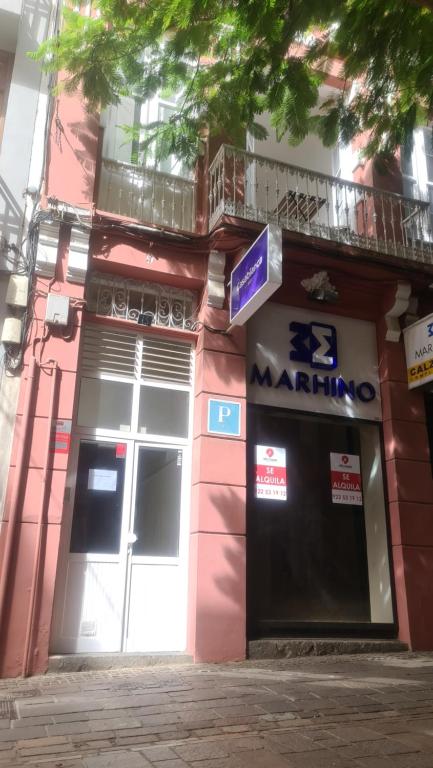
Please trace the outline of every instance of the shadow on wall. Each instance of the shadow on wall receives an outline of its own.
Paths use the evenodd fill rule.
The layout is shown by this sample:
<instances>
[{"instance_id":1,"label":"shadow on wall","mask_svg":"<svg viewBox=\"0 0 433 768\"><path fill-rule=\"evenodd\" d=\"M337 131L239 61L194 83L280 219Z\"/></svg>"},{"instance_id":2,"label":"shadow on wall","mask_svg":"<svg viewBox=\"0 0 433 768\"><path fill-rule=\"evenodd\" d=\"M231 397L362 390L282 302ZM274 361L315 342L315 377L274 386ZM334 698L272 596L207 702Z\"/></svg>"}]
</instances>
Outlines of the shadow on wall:
<instances>
[{"instance_id":1,"label":"shadow on wall","mask_svg":"<svg viewBox=\"0 0 433 768\"><path fill-rule=\"evenodd\" d=\"M28 184L38 100L42 74L40 64L33 61L27 56L27 52L36 50L47 34L53 4L47 0L32 1L24 0L19 21L18 38L7 106L0 161L0 233L11 243L20 242L22 234L24 203L23 193Z\"/></svg>"},{"instance_id":2,"label":"shadow on wall","mask_svg":"<svg viewBox=\"0 0 433 768\"><path fill-rule=\"evenodd\" d=\"M28 0L24 0L21 12L28 18L28 31L33 43L37 45L37 41L46 36L48 27L48 24L52 8L54 4L51 0L38 0L35 2Z\"/></svg>"},{"instance_id":3,"label":"shadow on wall","mask_svg":"<svg viewBox=\"0 0 433 768\"><path fill-rule=\"evenodd\" d=\"M23 53L37 50L40 44L47 36L53 3L49 0L38 0L34 2L27 0L23 0L21 11L18 45L19 45L20 60L15 62L13 77L13 83L28 89L39 89L41 74L41 66L39 62L35 62Z\"/></svg>"},{"instance_id":4,"label":"shadow on wall","mask_svg":"<svg viewBox=\"0 0 433 768\"><path fill-rule=\"evenodd\" d=\"M69 132L76 140L74 144L70 142L66 134L62 131L58 141L60 148L62 140L66 142L83 171L84 186L80 192L89 202L93 200L96 168L96 157L98 142L98 118L96 114L88 111L82 121L68 124ZM81 144L81 149L77 147Z\"/></svg>"},{"instance_id":5,"label":"shadow on wall","mask_svg":"<svg viewBox=\"0 0 433 768\"><path fill-rule=\"evenodd\" d=\"M239 487L239 495L236 487L222 486L209 497L213 519L199 520L198 529L209 534L202 537L200 559L202 567L199 577L197 608L196 660L219 661L241 659L245 657L246 649L246 591L245 508L243 488Z\"/></svg>"},{"instance_id":6,"label":"shadow on wall","mask_svg":"<svg viewBox=\"0 0 433 768\"><path fill-rule=\"evenodd\" d=\"M21 206L17 201L1 176L0 177L0 234L9 242L15 243L19 239L22 222L22 218L23 214Z\"/></svg>"},{"instance_id":7,"label":"shadow on wall","mask_svg":"<svg viewBox=\"0 0 433 768\"><path fill-rule=\"evenodd\" d=\"M44 448L50 427L48 419L35 414L34 400L31 404L31 414L27 432L27 444L23 459L24 470L17 500L19 522L14 533L14 555L9 573L8 592L9 597L5 617L6 635L0 638L0 674L15 676L23 663L21 656L25 645L25 635L30 607L30 589L35 588L35 601L29 649L30 671L45 671L44 650L48 645L51 615L51 595L54 589L53 574L57 557L57 549L47 540L50 535L55 541L63 516L63 484L57 480L65 471L61 469L54 469L55 455L50 449L48 457L45 497L43 484L44 474ZM42 430L43 447L35 444L35 430L37 421L43 421ZM40 569L36 577L34 569L37 538L40 533ZM54 413L58 413L61 372L58 378L54 399ZM17 419L16 439L23 439L22 416ZM0 423L4 417L10 418L10 414L6 412L6 404L2 401L0 405ZM48 374L39 370L36 376L35 389L41 388L41 376ZM8 492L9 504L12 494L12 487Z\"/></svg>"}]
</instances>

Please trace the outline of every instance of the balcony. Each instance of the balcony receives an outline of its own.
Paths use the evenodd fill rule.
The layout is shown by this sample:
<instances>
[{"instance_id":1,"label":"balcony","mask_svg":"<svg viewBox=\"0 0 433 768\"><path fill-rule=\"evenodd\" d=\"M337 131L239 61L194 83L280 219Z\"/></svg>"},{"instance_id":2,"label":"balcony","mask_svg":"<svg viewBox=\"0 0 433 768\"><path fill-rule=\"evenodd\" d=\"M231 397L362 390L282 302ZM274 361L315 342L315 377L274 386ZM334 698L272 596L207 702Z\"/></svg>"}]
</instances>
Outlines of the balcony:
<instances>
[{"instance_id":1,"label":"balcony","mask_svg":"<svg viewBox=\"0 0 433 768\"><path fill-rule=\"evenodd\" d=\"M405 197L279 161L229 146L222 145L209 168L209 232L213 229L221 217L225 215L262 223L276 222L284 229L313 237L419 262L433 264L433 213L428 202ZM102 162L97 205L99 209L148 224L192 233L196 231L196 185L193 180L120 161L104 158Z\"/></svg>"},{"instance_id":2,"label":"balcony","mask_svg":"<svg viewBox=\"0 0 433 768\"><path fill-rule=\"evenodd\" d=\"M159 172L145 167L103 158L101 162L101 170L97 203L98 209L143 222L150 225L165 227L192 232L196 231L196 186L194 181L177 176Z\"/></svg>"},{"instance_id":3,"label":"balcony","mask_svg":"<svg viewBox=\"0 0 433 768\"><path fill-rule=\"evenodd\" d=\"M433 217L429 203L409 198L274 160L229 146L222 145L209 168L209 230L214 227L222 215L227 215L263 223L278 223L283 229L330 241L433 265Z\"/></svg>"}]
</instances>

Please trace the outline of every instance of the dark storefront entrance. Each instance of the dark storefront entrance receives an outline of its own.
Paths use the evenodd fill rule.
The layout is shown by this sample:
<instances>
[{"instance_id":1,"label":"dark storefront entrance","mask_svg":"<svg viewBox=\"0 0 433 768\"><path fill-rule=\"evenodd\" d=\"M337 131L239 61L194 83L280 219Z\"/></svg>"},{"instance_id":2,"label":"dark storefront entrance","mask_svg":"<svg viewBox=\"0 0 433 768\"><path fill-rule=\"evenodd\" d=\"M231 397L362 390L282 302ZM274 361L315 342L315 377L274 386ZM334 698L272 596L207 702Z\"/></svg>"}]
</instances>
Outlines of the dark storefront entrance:
<instances>
[{"instance_id":1,"label":"dark storefront entrance","mask_svg":"<svg viewBox=\"0 0 433 768\"><path fill-rule=\"evenodd\" d=\"M247 525L248 613L249 637L277 634L357 634L392 635L394 631L381 466L380 431L378 424L260 405L249 405L248 424L248 490ZM255 492L255 445L282 447L286 450L287 473L287 499L257 498ZM360 458L362 481L362 504L335 503L332 498L330 459L332 453L355 455Z\"/></svg>"}]
</instances>

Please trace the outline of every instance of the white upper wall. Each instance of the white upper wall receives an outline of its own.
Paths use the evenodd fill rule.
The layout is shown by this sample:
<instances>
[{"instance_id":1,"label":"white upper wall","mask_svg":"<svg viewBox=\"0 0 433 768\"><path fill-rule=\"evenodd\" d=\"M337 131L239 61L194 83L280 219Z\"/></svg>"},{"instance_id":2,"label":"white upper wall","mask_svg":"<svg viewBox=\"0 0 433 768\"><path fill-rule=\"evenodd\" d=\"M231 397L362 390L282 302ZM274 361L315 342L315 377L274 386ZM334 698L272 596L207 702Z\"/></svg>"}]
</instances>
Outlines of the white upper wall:
<instances>
[{"instance_id":1,"label":"white upper wall","mask_svg":"<svg viewBox=\"0 0 433 768\"><path fill-rule=\"evenodd\" d=\"M0 0L0 16L4 13L2 12L13 14L20 16L21 12L22 2L24 0Z\"/></svg>"},{"instance_id":2,"label":"white upper wall","mask_svg":"<svg viewBox=\"0 0 433 768\"><path fill-rule=\"evenodd\" d=\"M247 141L247 147L251 151L262 156L330 175L335 175L336 171L333 155L333 149L324 147L320 139L315 135L310 135L299 145L294 147L289 144L286 137L282 138L280 142L277 141L275 130L271 127L269 115L265 114L258 117L257 122L268 129L268 136L266 140L260 141L248 136ZM338 92L328 86L322 86L320 90L320 100L323 101Z\"/></svg>"},{"instance_id":3,"label":"white upper wall","mask_svg":"<svg viewBox=\"0 0 433 768\"><path fill-rule=\"evenodd\" d=\"M31 60L28 55L28 51L34 51L47 36L52 14L53 4L51 0L23 0L19 22L13 69L6 110L2 143L0 149L0 234L4 235L10 243L16 243L22 240L25 212L25 198L22 193L28 187L31 159L34 146L43 147L44 135L36 135L36 124L41 90L45 85L46 78L42 76L40 64ZM0 28L2 28L2 14L0 10ZM11 6L17 4L12 0L8 0ZM0 0L4 4L6 0Z\"/></svg>"},{"instance_id":4,"label":"white upper wall","mask_svg":"<svg viewBox=\"0 0 433 768\"><path fill-rule=\"evenodd\" d=\"M16 47L18 30L22 4L23 0L0 0L0 49L5 51L14 52Z\"/></svg>"},{"instance_id":5,"label":"white upper wall","mask_svg":"<svg viewBox=\"0 0 433 768\"><path fill-rule=\"evenodd\" d=\"M318 137L314 135L310 135L299 145L295 147L289 145L284 137L279 143L276 138L275 132L270 126L268 120L262 117L259 122L269 129L268 139L262 141L258 140L254 140L253 146L249 141L249 149L252 145L254 153L273 159L319 172L331 175L333 174L332 150L324 147Z\"/></svg>"}]
</instances>

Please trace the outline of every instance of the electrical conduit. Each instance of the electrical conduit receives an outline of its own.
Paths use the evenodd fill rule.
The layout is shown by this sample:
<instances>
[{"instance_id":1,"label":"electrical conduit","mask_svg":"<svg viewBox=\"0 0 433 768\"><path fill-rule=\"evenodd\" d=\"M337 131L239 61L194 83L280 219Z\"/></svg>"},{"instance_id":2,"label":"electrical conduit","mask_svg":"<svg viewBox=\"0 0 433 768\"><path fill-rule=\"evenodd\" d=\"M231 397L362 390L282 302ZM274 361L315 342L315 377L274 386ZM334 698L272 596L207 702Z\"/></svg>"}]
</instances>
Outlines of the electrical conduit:
<instances>
[{"instance_id":1,"label":"electrical conduit","mask_svg":"<svg viewBox=\"0 0 433 768\"><path fill-rule=\"evenodd\" d=\"M33 355L30 359L22 418L20 430L21 434L19 440L17 449L13 488L8 516L5 545L0 572L0 629L3 628L4 633L1 639L4 644L6 638L6 617L7 597L9 593L9 583L16 528L19 517L19 503L21 495L23 476L24 462L29 436L29 425L35 380L36 360Z\"/></svg>"},{"instance_id":2,"label":"electrical conduit","mask_svg":"<svg viewBox=\"0 0 433 768\"><path fill-rule=\"evenodd\" d=\"M38 517L34 560L32 574L32 579L25 640L22 671L23 676L28 676L31 672L32 659L31 658L32 646L35 624L35 610L38 594L42 553L43 533L43 529L47 504L47 494L49 485L48 480L50 466L50 455L52 435L52 427L57 386L58 368L57 362L53 361L48 361L52 363L52 377L50 395L44 456L40 504Z\"/></svg>"}]
</instances>

